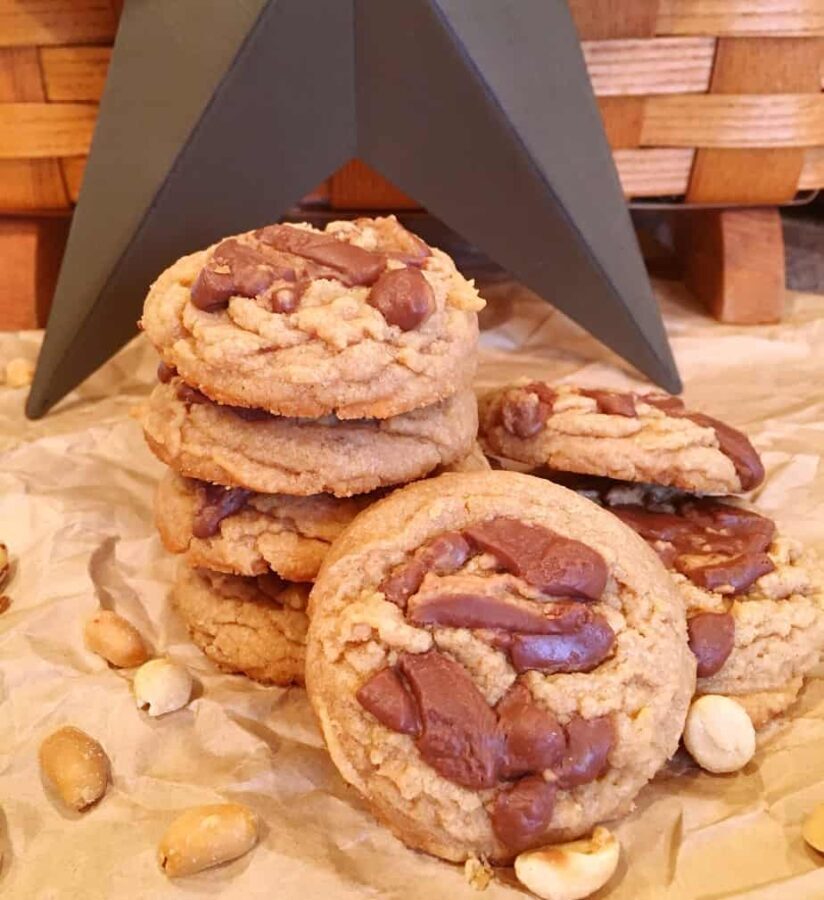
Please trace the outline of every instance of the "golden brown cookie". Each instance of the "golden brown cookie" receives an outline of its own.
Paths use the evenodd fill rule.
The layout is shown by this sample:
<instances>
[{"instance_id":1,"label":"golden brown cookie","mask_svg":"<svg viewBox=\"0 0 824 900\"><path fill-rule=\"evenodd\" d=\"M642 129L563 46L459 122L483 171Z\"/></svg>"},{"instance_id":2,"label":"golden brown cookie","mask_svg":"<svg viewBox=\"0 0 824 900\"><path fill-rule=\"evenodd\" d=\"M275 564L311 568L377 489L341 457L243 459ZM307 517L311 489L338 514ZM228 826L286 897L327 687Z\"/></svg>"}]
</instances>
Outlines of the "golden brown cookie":
<instances>
[{"instance_id":1,"label":"golden brown cookie","mask_svg":"<svg viewBox=\"0 0 824 900\"><path fill-rule=\"evenodd\" d=\"M450 464L466 456L472 448L477 434L477 406L473 392L463 391L435 405L387 419L341 421L332 416L318 420L285 418L250 412L216 404L175 377L156 386L141 419L145 436L152 451L164 462L185 476L264 493L283 493L302 496L326 492L344 497L423 477L437 467Z\"/></svg>"},{"instance_id":2,"label":"golden brown cookie","mask_svg":"<svg viewBox=\"0 0 824 900\"><path fill-rule=\"evenodd\" d=\"M472 474L448 474L402 488L365 510L334 544L321 569L310 599L311 620L307 651L307 687L331 755L342 775L364 795L377 817L409 845L457 862L476 855L504 863L526 847L572 838L631 808L634 796L676 749L695 682L695 660L688 648L683 605L672 582L650 548L616 518L572 492L532 476L492 471Z\"/></svg>"},{"instance_id":3,"label":"golden brown cookie","mask_svg":"<svg viewBox=\"0 0 824 900\"><path fill-rule=\"evenodd\" d=\"M240 488L229 488L183 477L170 470L159 483L155 498L155 521L165 547L169 552L184 554L187 564L230 574L253 576L272 571L289 581L313 581L331 543L364 507L384 495L381 491L349 498L336 498L328 494L317 494L304 497L281 494L259 494ZM485 471L491 468L477 445L468 456L446 468L450 471Z\"/></svg>"},{"instance_id":4,"label":"golden brown cookie","mask_svg":"<svg viewBox=\"0 0 824 900\"><path fill-rule=\"evenodd\" d=\"M246 578L190 568L181 563L173 592L173 602L186 624L194 643L223 671L244 674L259 682L278 685L303 684L306 634L308 623L306 612L308 588L303 585L285 583L273 575Z\"/></svg>"},{"instance_id":5,"label":"golden brown cookie","mask_svg":"<svg viewBox=\"0 0 824 900\"><path fill-rule=\"evenodd\" d=\"M147 296L141 325L167 365L176 368L186 381L220 403L259 408L288 417L317 417L333 413L342 419L385 418L434 404L472 384L478 332L477 311L484 306L472 283L463 278L448 255L431 248L391 217L329 223L323 232L304 224L270 226L231 238L181 259L160 275Z\"/></svg>"},{"instance_id":6,"label":"golden brown cookie","mask_svg":"<svg viewBox=\"0 0 824 900\"><path fill-rule=\"evenodd\" d=\"M670 491L633 485L601 486L593 492L614 513L648 541L671 571L686 604L691 646L698 660L697 692L729 695L743 703L758 727L783 711L795 701L804 679L824 656L824 598L820 564L812 552L804 551L798 542L778 534L773 521L739 505L689 497Z\"/></svg>"},{"instance_id":7,"label":"golden brown cookie","mask_svg":"<svg viewBox=\"0 0 824 900\"><path fill-rule=\"evenodd\" d=\"M480 441L489 454L537 467L544 466L561 471L604 476L620 480L667 485L702 494L725 494L751 490L763 480L764 470L757 453L742 433L704 414L687 411L679 399L661 394L635 394L526 381L495 390L481 400Z\"/></svg>"},{"instance_id":8,"label":"golden brown cookie","mask_svg":"<svg viewBox=\"0 0 824 900\"><path fill-rule=\"evenodd\" d=\"M188 565L251 577L273 571L286 580L304 582L313 580L331 543L363 508L375 498L370 494L349 498L336 498L328 494L317 494L304 497L281 494L259 494L239 488L228 488L182 477L169 470L158 486L155 505L155 521L166 549L174 553L184 553Z\"/></svg>"}]
</instances>

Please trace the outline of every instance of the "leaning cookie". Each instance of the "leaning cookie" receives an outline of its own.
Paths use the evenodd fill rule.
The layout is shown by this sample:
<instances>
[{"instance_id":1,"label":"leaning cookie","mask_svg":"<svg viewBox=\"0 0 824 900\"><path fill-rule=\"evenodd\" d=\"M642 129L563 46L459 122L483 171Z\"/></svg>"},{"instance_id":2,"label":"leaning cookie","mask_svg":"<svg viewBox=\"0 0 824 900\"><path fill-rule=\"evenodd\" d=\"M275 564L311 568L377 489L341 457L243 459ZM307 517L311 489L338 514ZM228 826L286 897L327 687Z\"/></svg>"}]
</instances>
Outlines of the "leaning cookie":
<instances>
[{"instance_id":1,"label":"leaning cookie","mask_svg":"<svg viewBox=\"0 0 824 900\"><path fill-rule=\"evenodd\" d=\"M477 429L477 403L471 390L458 393L440 403L389 419L341 421L331 416L319 420L291 419L215 404L174 376L166 383L157 384L142 415L144 434L151 450L165 463L186 476L263 493L306 495L326 492L343 497L423 477L439 466L450 464L468 455L475 441Z\"/></svg>"},{"instance_id":2,"label":"leaning cookie","mask_svg":"<svg viewBox=\"0 0 824 900\"><path fill-rule=\"evenodd\" d=\"M382 496L383 491L346 498L337 498L325 493L302 497L283 494L259 494L240 488L230 488L181 476L169 469L158 485L155 497L155 522L166 550L184 555L188 565L231 574L254 576L272 571L289 581L313 581L331 544L362 509ZM448 471L488 471L489 464L476 445L468 456L447 467Z\"/></svg>"},{"instance_id":3,"label":"leaning cookie","mask_svg":"<svg viewBox=\"0 0 824 900\"><path fill-rule=\"evenodd\" d=\"M796 699L806 677L824 655L824 590L820 565L814 555L789 538L778 535L773 521L748 509L711 500L690 498L666 490L627 485L596 488L595 493L615 514L647 540L670 569L686 603L690 644L698 660L697 693L731 695L746 708L757 728L786 710Z\"/></svg>"},{"instance_id":4,"label":"leaning cookie","mask_svg":"<svg viewBox=\"0 0 824 900\"><path fill-rule=\"evenodd\" d=\"M180 565L173 591L173 602L187 626L194 643L223 671L244 674L261 683L282 685L303 684L307 623L306 606L308 591L307 586L285 583L272 574L248 579Z\"/></svg>"},{"instance_id":5,"label":"leaning cookie","mask_svg":"<svg viewBox=\"0 0 824 900\"><path fill-rule=\"evenodd\" d=\"M186 381L220 403L258 408L289 417L385 418L438 402L472 383L478 332L477 311L484 306L472 283L462 277L449 256L428 246L390 217L329 223L323 232L306 225L274 225L234 237L177 261L154 282L145 303L141 325L165 362L179 371Z\"/></svg>"},{"instance_id":6,"label":"leaning cookie","mask_svg":"<svg viewBox=\"0 0 824 900\"><path fill-rule=\"evenodd\" d=\"M585 834L598 822L630 810L634 797L677 747L695 681L695 660L688 648L683 606L672 582L647 545L617 519L572 492L528 475L492 471L474 474L448 474L400 489L364 511L330 549L310 598L311 621L307 649L307 688L332 758L344 777L365 796L376 816L409 845L457 862L477 855L503 864L525 848Z\"/></svg>"},{"instance_id":7,"label":"leaning cookie","mask_svg":"<svg viewBox=\"0 0 824 900\"><path fill-rule=\"evenodd\" d=\"M566 385L551 386L543 382L524 382L495 391L481 399L480 439L487 453L533 466L547 466L556 470L604 476L621 480L666 485L702 494L725 494L751 490L763 481L764 471L758 455L744 434L707 415L686 411L680 399L662 394L637 394L583 389Z\"/></svg>"}]
</instances>

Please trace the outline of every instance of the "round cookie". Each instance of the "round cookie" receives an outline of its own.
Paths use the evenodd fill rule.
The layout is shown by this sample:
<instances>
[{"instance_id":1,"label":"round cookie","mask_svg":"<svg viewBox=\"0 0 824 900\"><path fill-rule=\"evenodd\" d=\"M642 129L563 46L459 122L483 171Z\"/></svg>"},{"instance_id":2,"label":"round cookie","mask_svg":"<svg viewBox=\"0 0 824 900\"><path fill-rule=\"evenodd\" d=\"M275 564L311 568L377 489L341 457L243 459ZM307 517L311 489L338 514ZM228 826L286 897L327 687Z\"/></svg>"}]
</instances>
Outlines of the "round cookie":
<instances>
[{"instance_id":1,"label":"round cookie","mask_svg":"<svg viewBox=\"0 0 824 900\"><path fill-rule=\"evenodd\" d=\"M285 583L272 574L249 579L180 565L173 591L173 603L186 623L193 642L223 671L243 674L262 683L279 685L304 684L305 643L308 623L306 612L308 586Z\"/></svg>"},{"instance_id":2,"label":"round cookie","mask_svg":"<svg viewBox=\"0 0 824 900\"><path fill-rule=\"evenodd\" d=\"M794 540L778 535L772 521L748 509L711 500L684 497L668 490L618 485L596 491L610 510L650 542L670 569L686 604L690 644L698 659L697 693L727 694L743 704L758 728L794 703L805 678L824 656L824 595L820 563Z\"/></svg>"},{"instance_id":3,"label":"round cookie","mask_svg":"<svg viewBox=\"0 0 824 900\"><path fill-rule=\"evenodd\" d=\"M311 620L307 649L307 688L333 760L345 779L364 795L376 816L409 845L455 862L478 855L503 864L527 847L572 838L631 808L634 796L676 749L695 682L695 661L687 645L684 609L670 578L642 540L605 511L568 490L528 475L493 471L474 474L447 474L402 488L365 510L334 544L322 567L310 599Z\"/></svg>"},{"instance_id":4,"label":"round cookie","mask_svg":"<svg viewBox=\"0 0 824 900\"><path fill-rule=\"evenodd\" d=\"M373 498L371 494L342 499L325 493L302 497L283 494L258 494L239 488L228 488L182 477L169 470L158 486L155 505L155 521L166 549L174 553L184 553L187 565L247 576L260 575L272 570L286 580L304 582L313 580L331 543Z\"/></svg>"},{"instance_id":5,"label":"round cookie","mask_svg":"<svg viewBox=\"0 0 824 900\"><path fill-rule=\"evenodd\" d=\"M350 498L336 498L328 494L317 494L304 497L281 494L259 494L240 488L229 488L183 477L170 469L159 483L155 498L155 522L166 550L184 555L188 565L231 574L254 576L272 571L289 581L313 581L331 543L363 508L380 497L382 492L360 495ZM449 471L485 471L490 467L477 444L468 456L448 467Z\"/></svg>"},{"instance_id":6,"label":"round cookie","mask_svg":"<svg viewBox=\"0 0 824 900\"><path fill-rule=\"evenodd\" d=\"M763 481L764 469L756 452L744 434L708 416L686 410L679 399L661 394L633 394L524 381L492 392L481 400L480 441L489 454L538 467L545 466L561 471L598 475L626 481L660 484L704 494L725 494L751 490Z\"/></svg>"},{"instance_id":7,"label":"round cookie","mask_svg":"<svg viewBox=\"0 0 824 900\"><path fill-rule=\"evenodd\" d=\"M423 477L438 466L450 464L468 455L475 441L477 429L477 405L472 391L462 391L435 405L388 419L341 421L332 416L320 420L292 419L255 413L251 419L249 410L217 405L176 378L156 386L143 413L142 423L148 446L165 463L186 476L263 493L306 495L326 492L343 497Z\"/></svg>"},{"instance_id":8,"label":"round cookie","mask_svg":"<svg viewBox=\"0 0 824 900\"><path fill-rule=\"evenodd\" d=\"M147 295L141 325L167 365L177 368L185 380L218 402L262 409L289 417L385 418L435 403L472 384L478 333L477 312L484 305L471 282L462 277L449 256L427 245L390 217L329 223L323 232L304 224L271 226L231 238L180 259L158 277Z\"/></svg>"}]
</instances>

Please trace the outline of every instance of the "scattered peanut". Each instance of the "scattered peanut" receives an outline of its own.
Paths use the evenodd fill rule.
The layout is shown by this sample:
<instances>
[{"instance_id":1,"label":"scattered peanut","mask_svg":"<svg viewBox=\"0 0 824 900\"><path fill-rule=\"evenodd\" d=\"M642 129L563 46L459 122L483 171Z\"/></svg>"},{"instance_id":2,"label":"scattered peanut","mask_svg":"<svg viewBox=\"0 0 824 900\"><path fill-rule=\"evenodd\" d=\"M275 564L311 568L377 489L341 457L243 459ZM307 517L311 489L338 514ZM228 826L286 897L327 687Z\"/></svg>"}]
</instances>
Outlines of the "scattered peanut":
<instances>
[{"instance_id":1,"label":"scattered peanut","mask_svg":"<svg viewBox=\"0 0 824 900\"><path fill-rule=\"evenodd\" d=\"M148 659L148 652L142 637L132 624L112 611L101 610L87 622L84 631L84 637L87 648L105 659L114 666L121 668L139 666Z\"/></svg>"},{"instance_id":2,"label":"scattered peanut","mask_svg":"<svg viewBox=\"0 0 824 900\"><path fill-rule=\"evenodd\" d=\"M707 694L693 701L687 716L683 738L685 746L696 762L707 771L718 774L735 772L744 767L753 757L756 747L755 731L749 716L742 706L727 696Z\"/></svg>"},{"instance_id":3,"label":"scattered peanut","mask_svg":"<svg viewBox=\"0 0 824 900\"><path fill-rule=\"evenodd\" d=\"M0 591L4 588L9 579L11 570L10 560L7 546L0 542Z\"/></svg>"},{"instance_id":4,"label":"scattered peanut","mask_svg":"<svg viewBox=\"0 0 824 900\"><path fill-rule=\"evenodd\" d=\"M537 895L548 900L581 900L598 890L609 881L616 870L620 854L620 843L606 828L597 826L590 838L542 848L520 854L515 860L515 875L524 886Z\"/></svg>"},{"instance_id":5,"label":"scattered peanut","mask_svg":"<svg viewBox=\"0 0 824 900\"><path fill-rule=\"evenodd\" d=\"M802 828L802 834L804 839L807 844L820 853L824 853L824 804L819 804L806 819Z\"/></svg>"},{"instance_id":6,"label":"scattered peanut","mask_svg":"<svg viewBox=\"0 0 824 900\"><path fill-rule=\"evenodd\" d=\"M81 811L100 799L105 792L109 778L110 766L105 752L99 743L81 730L72 726L66 726L53 733L42 742L39 753L40 765L44 775L68 807Z\"/></svg>"},{"instance_id":7,"label":"scattered peanut","mask_svg":"<svg viewBox=\"0 0 824 900\"><path fill-rule=\"evenodd\" d=\"M7 363L5 369L5 382L7 386L14 388L20 388L29 386L32 382L34 377L35 367L34 363L27 359L23 358L14 358Z\"/></svg>"},{"instance_id":8,"label":"scattered peanut","mask_svg":"<svg viewBox=\"0 0 824 900\"><path fill-rule=\"evenodd\" d=\"M158 850L158 861L160 866L169 877L185 876L235 859L250 851L257 841L258 820L251 810L240 804L230 803L197 807L187 810L172 823L161 840Z\"/></svg>"},{"instance_id":9,"label":"scattered peanut","mask_svg":"<svg viewBox=\"0 0 824 900\"><path fill-rule=\"evenodd\" d=\"M192 678L186 669L165 658L157 658L144 663L135 674L133 685L134 694L138 707L147 710L149 715L153 717L160 716L180 709L188 703L192 692Z\"/></svg>"}]
</instances>

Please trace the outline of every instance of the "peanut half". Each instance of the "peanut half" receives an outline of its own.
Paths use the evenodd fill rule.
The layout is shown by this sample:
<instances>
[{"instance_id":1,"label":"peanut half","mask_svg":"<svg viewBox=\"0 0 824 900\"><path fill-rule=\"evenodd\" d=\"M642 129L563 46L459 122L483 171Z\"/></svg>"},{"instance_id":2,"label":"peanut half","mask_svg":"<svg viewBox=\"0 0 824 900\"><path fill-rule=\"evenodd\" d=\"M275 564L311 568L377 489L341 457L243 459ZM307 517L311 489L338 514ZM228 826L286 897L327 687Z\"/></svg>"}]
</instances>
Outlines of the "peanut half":
<instances>
[{"instance_id":1,"label":"peanut half","mask_svg":"<svg viewBox=\"0 0 824 900\"><path fill-rule=\"evenodd\" d=\"M84 631L84 640L88 649L104 658L112 665L119 668L139 666L147 660L149 655L143 638L132 624L114 612L100 609L86 624Z\"/></svg>"},{"instance_id":2,"label":"peanut half","mask_svg":"<svg viewBox=\"0 0 824 900\"><path fill-rule=\"evenodd\" d=\"M709 694L700 697L692 703L687 716L683 737L684 744L696 762L704 769L712 773L721 774L731 773L740 770L752 759L756 748L755 730L749 716L742 706L727 696Z\"/></svg>"},{"instance_id":3,"label":"peanut half","mask_svg":"<svg viewBox=\"0 0 824 900\"><path fill-rule=\"evenodd\" d=\"M105 792L109 780L110 768L108 757L100 744L84 732L74 726L66 726L53 733L42 742L39 753L40 766L44 776L54 788L66 806L81 812L101 798Z\"/></svg>"},{"instance_id":4,"label":"peanut half","mask_svg":"<svg viewBox=\"0 0 824 900\"><path fill-rule=\"evenodd\" d=\"M257 817L251 810L241 804L230 803L197 807L187 810L172 822L161 840L158 850L158 861L161 868L170 877L186 876L235 859L250 851L257 841L258 833Z\"/></svg>"},{"instance_id":5,"label":"peanut half","mask_svg":"<svg viewBox=\"0 0 824 900\"><path fill-rule=\"evenodd\" d=\"M178 710L188 704L192 690L192 678L186 669L165 658L157 658L144 663L135 673L133 688L137 706L148 711L149 716L156 717Z\"/></svg>"},{"instance_id":6,"label":"peanut half","mask_svg":"<svg viewBox=\"0 0 824 900\"><path fill-rule=\"evenodd\" d=\"M519 881L532 892L547 900L581 900L598 890L607 883L616 870L620 855L620 843L605 827L597 826L590 838L546 847L520 854L515 860L515 874Z\"/></svg>"}]
</instances>

